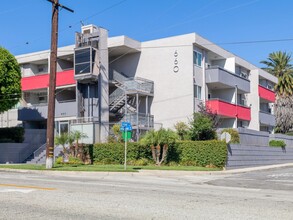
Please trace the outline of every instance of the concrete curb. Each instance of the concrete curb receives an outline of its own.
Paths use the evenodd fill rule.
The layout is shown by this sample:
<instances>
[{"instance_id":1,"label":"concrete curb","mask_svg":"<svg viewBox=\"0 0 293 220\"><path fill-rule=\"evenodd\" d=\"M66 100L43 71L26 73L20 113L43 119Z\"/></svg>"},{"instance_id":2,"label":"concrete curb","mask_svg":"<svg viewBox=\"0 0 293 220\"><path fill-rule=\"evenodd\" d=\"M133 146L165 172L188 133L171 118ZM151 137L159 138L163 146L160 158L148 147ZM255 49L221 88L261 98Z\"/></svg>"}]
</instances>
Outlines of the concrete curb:
<instances>
[{"instance_id":1,"label":"concrete curb","mask_svg":"<svg viewBox=\"0 0 293 220\"><path fill-rule=\"evenodd\" d=\"M185 176L208 175L226 175L251 172L256 171L266 170L285 167L289 167L293 166L293 163L285 163L287 164L270 165L266 166L254 167L238 169L231 170L215 171L185 171L163 170L139 170L139 172L107 172L85 171L64 171L32 170L17 169L5 168L0 168L0 171L8 172L25 173L40 174L62 176L62 175L73 176L77 176L75 177L82 176L109 176L121 174L125 176L132 176L147 175L152 176L150 175L157 176Z\"/></svg>"}]
</instances>

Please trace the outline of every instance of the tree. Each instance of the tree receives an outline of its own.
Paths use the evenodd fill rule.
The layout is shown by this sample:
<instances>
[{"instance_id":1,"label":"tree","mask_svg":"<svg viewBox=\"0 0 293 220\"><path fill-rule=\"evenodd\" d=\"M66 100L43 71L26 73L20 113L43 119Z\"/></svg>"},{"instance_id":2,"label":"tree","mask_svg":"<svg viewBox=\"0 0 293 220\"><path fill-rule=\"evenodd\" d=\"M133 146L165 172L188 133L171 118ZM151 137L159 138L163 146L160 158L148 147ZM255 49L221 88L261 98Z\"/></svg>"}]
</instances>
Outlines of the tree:
<instances>
[{"instance_id":1,"label":"tree","mask_svg":"<svg viewBox=\"0 0 293 220\"><path fill-rule=\"evenodd\" d=\"M68 142L71 156L74 156L75 154L75 148L73 144L75 140L75 138L72 132L68 135Z\"/></svg>"},{"instance_id":2,"label":"tree","mask_svg":"<svg viewBox=\"0 0 293 220\"><path fill-rule=\"evenodd\" d=\"M187 124L183 122L177 122L174 126L178 135L180 139L180 140L184 140L188 139L188 132L189 128Z\"/></svg>"},{"instance_id":3,"label":"tree","mask_svg":"<svg viewBox=\"0 0 293 220\"><path fill-rule=\"evenodd\" d=\"M21 96L21 73L19 65L17 61L13 55L9 53L9 51L1 47L0 48L0 113L1 113L10 109L18 103Z\"/></svg>"},{"instance_id":4,"label":"tree","mask_svg":"<svg viewBox=\"0 0 293 220\"><path fill-rule=\"evenodd\" d=\"M61 145L63 149L63 162L68 162L69 157L68 152L68 148L67 150L66 145L68 142L68 137L69 137L68 133L61 133L60 135L55 137L55 145Z\"/></svg>"},{"instance_id":5,"label":"tree","mask_svg":"<svg viewBox=\"0 0 293 220\"><path fill-rule=\"evenodd\" d=\"M266 61L261 61L261 63L267 65L263 69L272 74L278 77L278 82L275 86L274 89L276 93L275 112L276 120L276 132L284 133L288 132L293 125L293 104L292 106L293 99L292 94L293 96L293 67L291 63L291 54L284 52L279 51L275 52L269 54L269 56Z\"/></svg>"},{"instance_id":6,"label":"tree","mask_svg":"<svg viewBox=\"0 0 293 220\"><path fill-rule=\"evenodd\" d=\"M165 160L167 156L168 150L169 145L175 143L178 138L177 134L173 131L169 129L166 129L168 130L161 128L163 129L161 129L157 131L152 130L148 131L140 141L140 143L146 146L151 146L152 156L157 166L160 166Z\"/></svg>"},{"instance_id":7,"label":"tree","mask_svg":"<svg viewBox=\"0 0 293 220\"><path fill-rule=\"evenodd\" d=\"M216 139L216 134L214 126L213 128L213 123L211 119L207 116L201 113L198 112L193 114L193 118L190 122L190 136L191 140L195 141L198 140L209 140Z\"/></svg>"},{"instance_id":8,"label":"tree","mask_svg":"<svg viewBox=\"0 0 293 220\"><path fill-rule=\"evenodd\" d=\"M220 118L217 113L213 112L209 107L202 102L201 101L198 105L199 110L197 111L200 113L210 118L212 122L213 126L214 130L215 129L219 126L220 122Z\"/></svg>"},{"instance_id":9,"label":"tree","mask_svg":"<svg viewBox=\"0 0 293 220\"><path fill-rule=\"evenodd\" d=\"M78 153L79 143L79 141L83 138L87 138L88 136L84 133L80 131L73 131L71 134L73 138L76 142L75 147L74 157L76 157Z\"/></svg>"}]
</instances>

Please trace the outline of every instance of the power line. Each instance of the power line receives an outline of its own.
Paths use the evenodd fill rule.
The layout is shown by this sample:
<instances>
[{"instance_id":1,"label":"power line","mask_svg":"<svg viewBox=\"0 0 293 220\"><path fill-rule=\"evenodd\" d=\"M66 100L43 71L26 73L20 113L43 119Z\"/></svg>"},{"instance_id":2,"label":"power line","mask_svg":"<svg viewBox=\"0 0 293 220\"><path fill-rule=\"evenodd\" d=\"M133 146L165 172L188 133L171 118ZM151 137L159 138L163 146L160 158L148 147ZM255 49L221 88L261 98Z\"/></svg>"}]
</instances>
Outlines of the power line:
<instances>
[{"instance_id":1,"label":"power line","mask_svg":"<svg viewBox=\"0 0 293 220\"><path fill-rule=\"evenodd\" d=\"M189 23L203 19L214 15L220 14L233 10L250 5L261 0L255 0L241 4L228 8L225 9L217 12L206 14L200 17L187 20L183 21L179 23L173 24L167 27L158 29L154 31L146 33L145 34L155 33L159 32L163 30L166 30L171 29L180 25L186 24Z\"/></svg>"},{"instance_id":2,"label":"power line","mask_svg":"<svg viewBox=\"0 0 293 220\"><path fill-rule=\"evenodd\" d=\"M96 16L101 14L127 1L128 0L121 0L123 1L119 1L119 2L109 6L110 7L107 7L98 12L91 15L85 18L81 19L81 21L85 21ZM31 42L35 42L40 40L44 38L45 36L45 35L43 36L30 41L25 41L25 42L23 45L22 43L13 47L12 48L12 49L22 47L31 44ZM77 22L71 25L67 25L69 26L60 30L59 29L59 33L63 32L81 23L80 22L80 21ZM46 0L50 2L52 1L50 0Z\"/></svg>"},{"instance_id":3,"label":"power line","mask_svg":"<svg viewBox=\"0 0 293 220\"><path fill-rule=\"evenodd\" d=\"M275 39L261 40L241 41L222 42L212 43L201 44L201 46L208 46L213 45L217 46L222 45L232 45L251 44L269 43L280 42L288 42L293 41L293 38L285 38L283 39ZM150 46L134 47L129 50L136 49L138 50L143 49L147 49L166 48L183 47L187 47L194 46L191 44L180 44L176 45L170 45L154 46ZM36 56L40 56L43 54L48 54L51 52L49 51L46 51L42 52L36 52L36 54L23 54L20 56L28 55L26 56L32 57ZM58 51L58 53L69 52L74 52L74 50L60 50L62 51ZM6 62L11 61L15 58L10 58L12 59L6 59L0 60L0 62ZM128 51L121 55L122 56L124 56L131 52L129 51ZM99 49L102 50L109 50L109 48L105 49ZM111 53L112 51L108 52Z\"/></svg>"}]
</instances>

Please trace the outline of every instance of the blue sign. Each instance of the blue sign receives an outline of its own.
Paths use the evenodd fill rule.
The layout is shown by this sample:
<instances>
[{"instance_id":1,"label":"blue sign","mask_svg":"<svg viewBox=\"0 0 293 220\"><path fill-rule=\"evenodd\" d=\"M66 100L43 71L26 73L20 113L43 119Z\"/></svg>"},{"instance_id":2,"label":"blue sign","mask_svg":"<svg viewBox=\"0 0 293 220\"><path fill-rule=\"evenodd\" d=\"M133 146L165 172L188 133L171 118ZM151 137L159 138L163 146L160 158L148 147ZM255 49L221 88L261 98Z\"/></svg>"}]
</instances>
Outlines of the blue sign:
<instances>
[{"instance_id":1,"label":"blue sign","mask_svg":"<svg viewBox=\"0 0 293 220\"><path fill-rule=\"evenodd\" d=\"M126 131L132 131L132 127L130 123L128 122L122 122L120 129L120 131L123 131L121 132Z\"/></svg>"}]
</instances>

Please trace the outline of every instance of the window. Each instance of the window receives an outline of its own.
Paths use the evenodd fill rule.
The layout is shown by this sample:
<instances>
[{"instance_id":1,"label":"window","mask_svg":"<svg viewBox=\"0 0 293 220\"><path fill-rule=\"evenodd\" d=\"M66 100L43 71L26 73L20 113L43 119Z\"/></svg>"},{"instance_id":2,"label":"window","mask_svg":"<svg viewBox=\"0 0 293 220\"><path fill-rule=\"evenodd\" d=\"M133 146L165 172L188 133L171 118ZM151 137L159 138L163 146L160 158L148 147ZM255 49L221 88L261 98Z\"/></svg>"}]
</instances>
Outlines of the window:
<instances>
[{"instance_id":1,"label":"window","mask_svg":"<svg viewBox=\"0 0 293 220\"><path fill-rule=\"evenodd\" d=\"M201 67L202 65L202 54L196 51L193 51L193 63L196 65Z\"/></svg>"},{"instance_id":2,"label":"window","mask_svg":"<svg viewBox=\"0 0 293 220\"><path fill-rule=\"evenodd\" d=\"M90 68L91 60L91 49L89 48L84 48L86 49L75 50L75 75L84 74L90 73L91 71L91 66Z\"/></svg>"},{"instance_id":3,"label":"window","mask_svg":"<svg viewBox=\"0 0 293 220\"><path fill-rule=\"evenodd\" d=\"M194 97L198 99L201 99L201 86L194 85Z\"/></svg>"}]
</instances>

